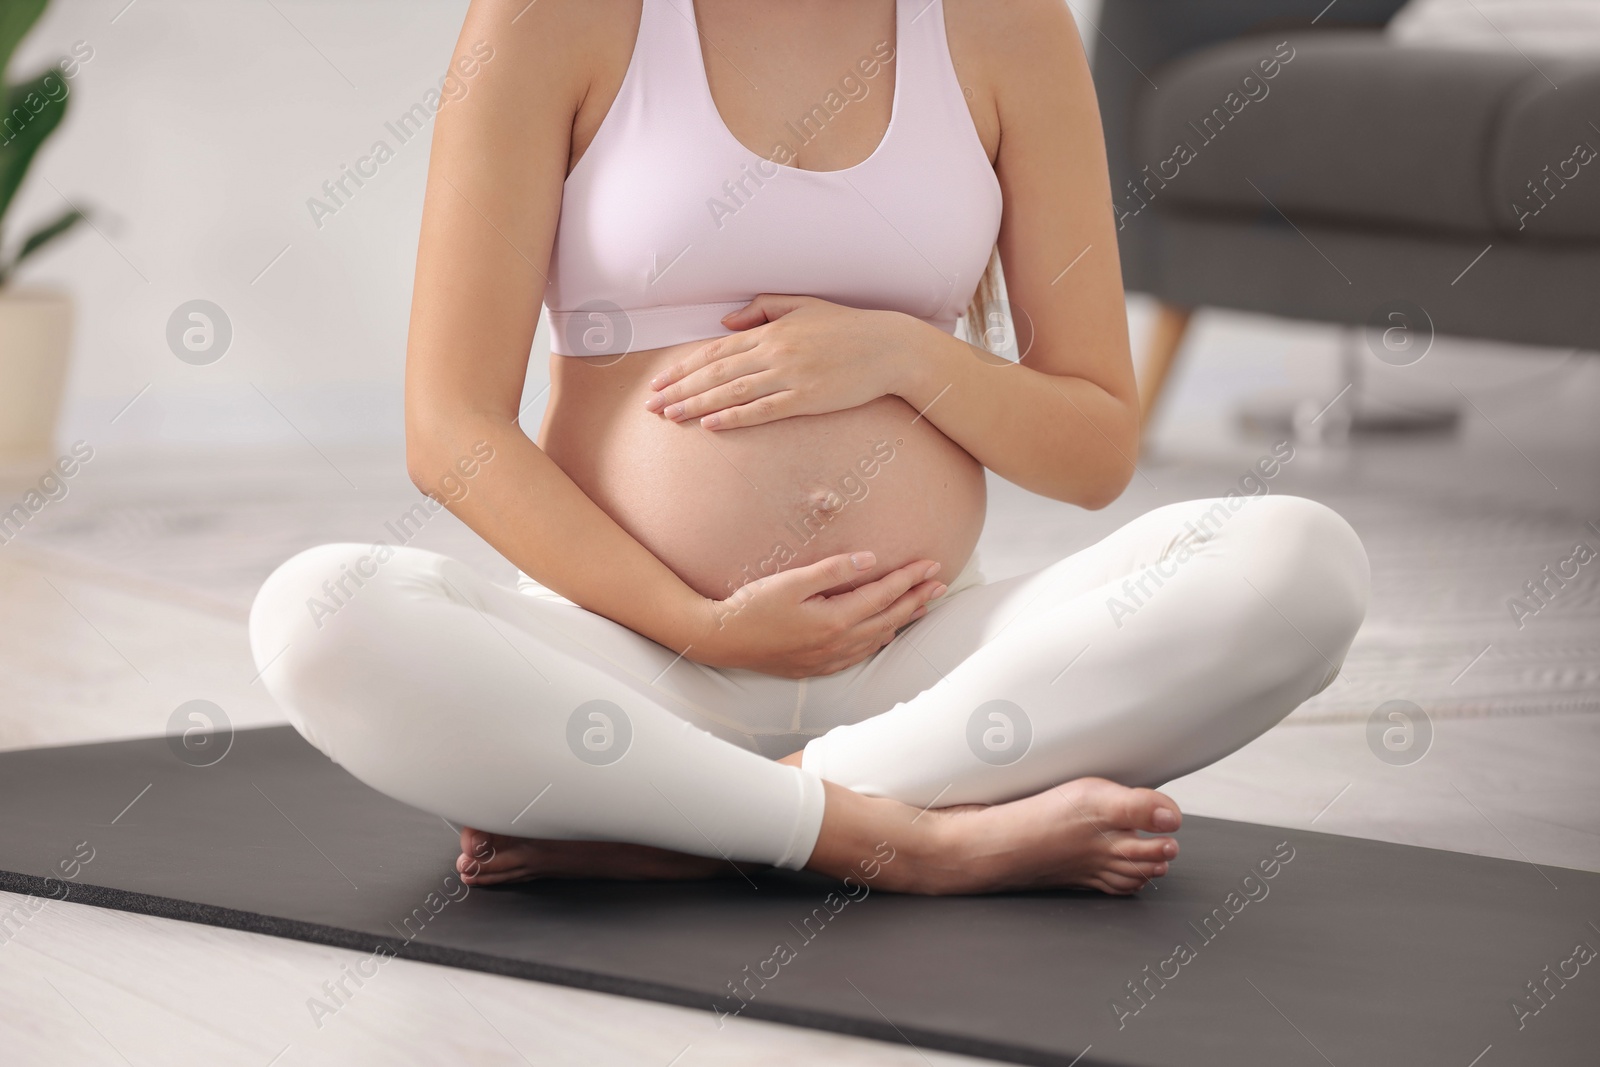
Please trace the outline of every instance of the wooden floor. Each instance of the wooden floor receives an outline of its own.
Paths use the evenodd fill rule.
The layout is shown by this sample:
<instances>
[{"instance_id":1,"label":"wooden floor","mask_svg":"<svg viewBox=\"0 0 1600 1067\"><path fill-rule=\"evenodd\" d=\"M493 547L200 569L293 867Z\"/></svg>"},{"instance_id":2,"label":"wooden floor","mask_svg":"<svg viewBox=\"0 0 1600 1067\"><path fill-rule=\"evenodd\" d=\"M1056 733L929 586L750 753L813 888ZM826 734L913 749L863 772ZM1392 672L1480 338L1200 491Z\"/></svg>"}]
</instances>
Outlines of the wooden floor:
<instances>
[{"instance_id":1,"label":"wooden floor","mask_svg":"<svg viewBox=\"0 0 1600 1067\"><path fill-rule=\"evenodd\" d=\"M1600 360L1554 368L1477 350L1423 369L1461 387L1477 405L1453 441L1363 443L1348 449L1299 449L1271 488L1328 500L1361 531L1374 565L1373 610L1339 681L1244 750L1166 787L1190 812L1501 856L1527 863L1529 907L1550 890L1541 864L1600 870L1600 580L1597 562L1519 629L1505 602L1582 540L1599 549L1600 461ZM361 954L262 936L83 907L0 895L0 1062L8 1064L635 1064L658 1067L729 1063L944 1064L981 1061L749 1020L718 1027L709 1013L411 962L391 961L333 1016L314 1020L307 1003ZM283 720L254 680L244 634L249 597L271 567L301 547L326 540L373 540L415 498L394 451L314 453L126 455L105 449L0 557L0 743L12 748L164 733L173 708L195 697L215 701L238 727ZM1099 513L1078 512L991 480L991 512L982 547L991 579L1047 564L1161 502L1225 493L1272 444L1222 432L1216 381L1246 382L1250 359L1228 355L1233 343L1265 345L1260 330L1202 325L1193 366L1179 366L1155 442L1123 500ZM1425 757L1404 767L1381 761L1369 745L1366 722L1380 702L1409 699L1426 711L1433 738ZM412 543L453 553L503 580L511 568L448 515L439 516ZM9 506L38 475L23 469L0 478L0 503Z\"/></svg>"}]
</instances>

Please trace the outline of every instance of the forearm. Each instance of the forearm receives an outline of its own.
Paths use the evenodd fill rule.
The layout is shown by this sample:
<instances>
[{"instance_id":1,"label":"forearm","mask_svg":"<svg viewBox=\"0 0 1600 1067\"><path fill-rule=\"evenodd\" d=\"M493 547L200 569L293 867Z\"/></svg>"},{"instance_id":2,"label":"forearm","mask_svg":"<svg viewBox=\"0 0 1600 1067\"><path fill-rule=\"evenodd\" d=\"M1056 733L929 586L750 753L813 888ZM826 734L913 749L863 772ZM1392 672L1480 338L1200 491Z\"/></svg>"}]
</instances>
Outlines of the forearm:
<instances>
[{"instance_id":1,"label":"forearm","mask_svg":"<svg viewBox=\"0 0 1600 1067\"><path fill-rule=\"evenodd\" d=\"M902 355L903 365L895 392L948 436L996 474L1032 492L1088 508L1101 508L1116 498L1133 475L1138 445L1138 408L1083 377L1047 374L988 354L944 331L912 318L913 342Z\"/></svg>"},{"instance_id":2,"label":"forearm","mask_svg":"<svg viewBox=\"0 0 1600 1067\"><path fill-rule=\"evenodd\" d=\"M513 421L495 413L413 416L408 427L408 467L418 488L434 497L525 573L586 609L613 620L658 643L681 652L711 625L710 605L590 499ZM476 465L476 473L463 483L458 463L483 442L493 449L492 459Z\"/></svg>"}]
</instances>

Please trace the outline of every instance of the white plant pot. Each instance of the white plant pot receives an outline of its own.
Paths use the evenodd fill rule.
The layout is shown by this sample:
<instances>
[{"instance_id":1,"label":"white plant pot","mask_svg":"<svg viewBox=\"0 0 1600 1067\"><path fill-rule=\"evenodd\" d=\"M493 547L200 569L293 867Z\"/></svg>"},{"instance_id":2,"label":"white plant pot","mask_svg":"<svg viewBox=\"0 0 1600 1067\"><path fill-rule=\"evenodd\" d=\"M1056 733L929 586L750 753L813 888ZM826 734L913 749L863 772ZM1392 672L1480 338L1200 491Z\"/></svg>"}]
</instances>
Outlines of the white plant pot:
<instances>
[{"instance_id":1,"label":"white plant pot","mask_svg":"<svg viewBox=\"0 0 1600 1067\"><path fill-rule=\"evenodd\" d=\"M73 307L69 294L52 290L0 288L0 462L47 459L53 455L54 438L69 361Z\"/></svg>"}]
</instances>

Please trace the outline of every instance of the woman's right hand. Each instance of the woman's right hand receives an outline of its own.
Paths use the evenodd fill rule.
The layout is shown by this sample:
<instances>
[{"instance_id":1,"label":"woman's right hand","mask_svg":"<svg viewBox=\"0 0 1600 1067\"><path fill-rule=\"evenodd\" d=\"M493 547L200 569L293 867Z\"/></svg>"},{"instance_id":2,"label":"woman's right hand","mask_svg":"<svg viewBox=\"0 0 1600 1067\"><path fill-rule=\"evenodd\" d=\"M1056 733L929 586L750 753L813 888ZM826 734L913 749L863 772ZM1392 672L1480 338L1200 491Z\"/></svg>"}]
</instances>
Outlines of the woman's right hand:
<instances>
[{"instance_id":1,"label":"woman's right hand","mask_svg":"<svg viewBox=\"0 0 1600 1067\"><path fill-rule=\"evenodd\" d=\"M876 565L872 552L860 552L835 555L813 564L767 575L746 584L724 601L706 601L712 618L708 626L684 654L688 658L711 666L744 668L783 677L796 678L833 674L862 661L889 643L900 627L925 615L927 603L945 592L946 586L932 579L940 564L926 559L907 564L874 581L828 597L824 592L855 579Z\"/></svg>"}]
</instances>

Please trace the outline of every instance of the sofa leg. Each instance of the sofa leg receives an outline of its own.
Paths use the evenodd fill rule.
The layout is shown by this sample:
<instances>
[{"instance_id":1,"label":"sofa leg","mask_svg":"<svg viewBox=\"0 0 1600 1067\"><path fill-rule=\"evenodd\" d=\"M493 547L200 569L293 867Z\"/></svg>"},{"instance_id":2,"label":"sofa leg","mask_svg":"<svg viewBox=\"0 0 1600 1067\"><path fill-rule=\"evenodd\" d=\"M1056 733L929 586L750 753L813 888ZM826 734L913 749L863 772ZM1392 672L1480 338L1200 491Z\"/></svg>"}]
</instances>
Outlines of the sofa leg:
<instances>
[{"instance_id":1,"label":"sofa leg","mask_svg":"<svg viewBox=\"0 0 1600 1067\"><path fill-rule=\"evenodd\" d=\"M1193 314L1193 309L1162 303L1158 305L1156 319L1139 378L1141 425L1148 426L1167 379L1184 339Z\"/></svg>"}]
</instances>

